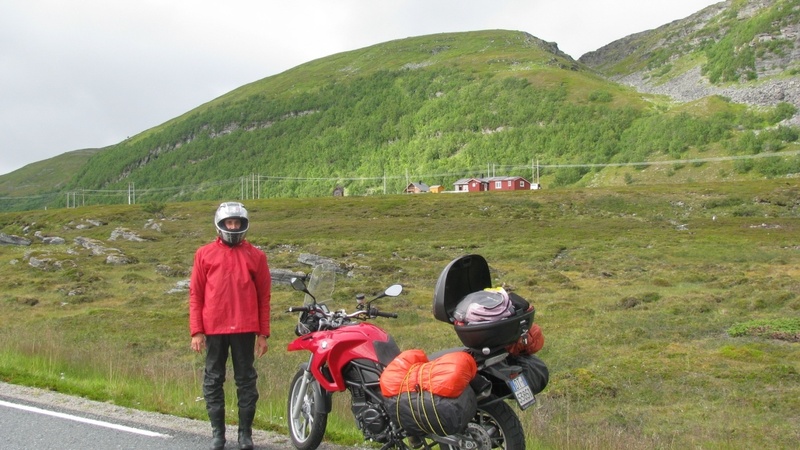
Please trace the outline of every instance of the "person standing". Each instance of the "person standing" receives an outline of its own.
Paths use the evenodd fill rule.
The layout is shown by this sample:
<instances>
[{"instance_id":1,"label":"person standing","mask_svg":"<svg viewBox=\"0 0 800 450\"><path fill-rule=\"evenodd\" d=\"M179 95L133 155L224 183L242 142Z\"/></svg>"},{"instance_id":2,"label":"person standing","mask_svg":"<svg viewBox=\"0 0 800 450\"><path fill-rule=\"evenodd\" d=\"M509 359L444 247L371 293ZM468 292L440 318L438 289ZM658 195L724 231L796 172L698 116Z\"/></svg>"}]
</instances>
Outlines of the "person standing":
<instances>
[{"instance_id":1,"label":"person standing","mask_svg":"<svg viewBox=\"0 0 800 450\"><path fill-rule=\"evenodd\" d=\"M190 280L189 299L189 320L192 349L199 353L206 349L203 392L212 429L212 450L222 450L225 446L225 398L223 386L225 381L227 358L231 356L238 399L239 426L238 431L239 449L253 449L252 425L259 396L256 384L258 375L254 365L256 355L260 357L267 353L270 324L271 279L266 254L244 239L250 224L248 214L243 204L236 202L225 202L220 205L215 214L214 221L218 237L212 242L202 246L196 251Z\"/></svg>"}]
</instances>

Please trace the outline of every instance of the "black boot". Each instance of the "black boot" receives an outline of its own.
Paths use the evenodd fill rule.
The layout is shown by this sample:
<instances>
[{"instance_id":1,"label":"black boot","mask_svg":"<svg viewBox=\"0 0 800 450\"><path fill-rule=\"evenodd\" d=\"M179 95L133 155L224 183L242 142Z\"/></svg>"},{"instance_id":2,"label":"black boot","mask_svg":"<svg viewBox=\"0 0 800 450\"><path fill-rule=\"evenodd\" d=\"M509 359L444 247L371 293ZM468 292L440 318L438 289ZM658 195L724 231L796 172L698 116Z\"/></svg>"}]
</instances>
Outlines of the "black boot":
<instances>
[{"instance_id":1,"label":"black boot","mask_svg":"<svg viewBox=\"0 0 800 450\"><path fill-rule=\"evenodd\" d=\"M224 450L226 442L225 434L225 430L224 426L221 428L213 428L212 435L212 439L211 450Z\"/></svg>"},{"instance_id":2,"label":"black boot","mask_svg":"<svg viewBox=\"0 0 800 450\"><path fill-rule=\"evenodd\" d=\"M255 447L252 438L252 424L255 413L255 409L247 409L245 410L239 409L239 417L238 440L240 450L251 450Z\"/></svg>"},{"instance_id":3,"label":"black boot","mask_svg":"<svg viewBox=\"0 0 800 450\"><path fill-rule=\"evenodd\" d=\"M225 433L226 429L225 422L225 413L224 408L218 408L220 409L209 410L209 416L212 427L212 441L211 450L224 450L226 442Z\"/></svg>"}]
</instances>

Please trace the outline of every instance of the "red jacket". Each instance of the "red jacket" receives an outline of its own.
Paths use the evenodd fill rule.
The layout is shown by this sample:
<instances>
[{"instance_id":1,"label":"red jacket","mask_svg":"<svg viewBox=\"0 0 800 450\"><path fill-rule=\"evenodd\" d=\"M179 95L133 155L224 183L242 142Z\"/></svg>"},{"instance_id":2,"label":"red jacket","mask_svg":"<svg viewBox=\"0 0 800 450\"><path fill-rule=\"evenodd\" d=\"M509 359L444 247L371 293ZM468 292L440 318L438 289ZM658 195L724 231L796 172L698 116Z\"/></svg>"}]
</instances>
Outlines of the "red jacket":
<instances>
[{"instance_id":1,"label":"red jacket","mask_svg":"<svg viewBox=\"0 0 800 450\"><path fill-rule=\"evenodd\" d=\"M262 335L270 336L270 316L271 278L265 253L246 241L232 247L228 246L218 237L215 241L199 248L196 253L190 281L189 318L191 336L201 332L207 335L245 333L253 332Z\"/></svg>"}]
</instances>

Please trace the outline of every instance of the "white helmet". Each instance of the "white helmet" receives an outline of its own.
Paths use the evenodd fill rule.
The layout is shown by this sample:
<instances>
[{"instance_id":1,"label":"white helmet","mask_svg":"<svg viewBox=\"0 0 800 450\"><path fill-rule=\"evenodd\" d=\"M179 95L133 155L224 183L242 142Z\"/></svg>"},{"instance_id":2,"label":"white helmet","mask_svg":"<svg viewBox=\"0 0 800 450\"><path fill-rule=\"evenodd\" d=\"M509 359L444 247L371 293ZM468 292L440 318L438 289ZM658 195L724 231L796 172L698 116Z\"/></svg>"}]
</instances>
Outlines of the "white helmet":
<instances>
[{"instance_id":1,"label":"white helmet","mask_svg":"<svg viewBox=\"0 0 800 450\"><path fill-rule=\"evenodd\" d=\"M238 202L223 202L218 208L215 214L215 224L218 234L224 242L230 245L235 245L243 241L246 233L249 227L249 222L248 213L243 204ZM226 228L224 221L230 218L240 219L241 225L238 229L232 230Z\"/></svg>"}]
</instances>

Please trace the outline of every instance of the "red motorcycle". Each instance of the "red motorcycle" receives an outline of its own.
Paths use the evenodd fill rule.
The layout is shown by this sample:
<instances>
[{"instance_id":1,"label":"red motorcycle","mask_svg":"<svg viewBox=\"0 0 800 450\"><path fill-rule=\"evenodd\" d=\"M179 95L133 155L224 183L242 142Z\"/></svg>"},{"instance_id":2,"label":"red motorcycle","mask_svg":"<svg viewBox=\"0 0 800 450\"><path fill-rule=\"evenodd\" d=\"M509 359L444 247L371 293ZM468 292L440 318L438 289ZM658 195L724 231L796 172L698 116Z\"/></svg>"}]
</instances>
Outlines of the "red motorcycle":
<instances>
[{"instance_id":1,"label":"red motorcycle","mask_svg":"<svg viewBox=\"0 0 800 450\"><path fill-rule=\"evenodd\" d=\"M478 255L467 255L452 261L440 275L434 294L433 311L436 319L450 323L465 346L441 351L429 357L432 361L451 352L466 352L473 358L477 373L457 399L439 398L426 392L408 392L406 400L384 397L381 388L381 374L402 352L390 335L368 321L379 317L396 318L398 314L380 311L374 304L377 299L400 296L403 286L393 285L369 301L359 293L355 312L347 313L344 309L333 311L324 303L332 295L336 272L327 266L317 266L308 279L292 278L293 288L306 294L303 306L289 308L287 312L300 312L296 333L298 337L287 346L289 351L307 350L311 354L308 362L302 364L290 383L288 402L288 426L293 445L300 450L315 450L322 441L331 407L333 393L348 390L351 396L351 409L358 427L366 439L384 444L381 449L461 449L480 450L525 448L523 428L514 410L506 401L513 399L523 411L535 402L534 395L545 387L548 375L546 365L533 355L511 355L509 347L525 339L533 323L534 310L521 298L514 296L516 313L495 323L464 324L454 319L455 307L468 294L491 287L489 268L484 258ZM412 417L400 410L411 404L411 414L417 414L414 404L435 412L439 430L419 425L420 417ZM438 401L459 403L455 410Z\"/></svg>"}]
</instances>

